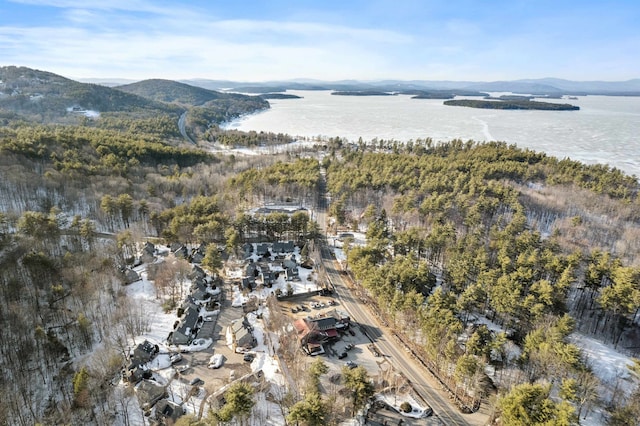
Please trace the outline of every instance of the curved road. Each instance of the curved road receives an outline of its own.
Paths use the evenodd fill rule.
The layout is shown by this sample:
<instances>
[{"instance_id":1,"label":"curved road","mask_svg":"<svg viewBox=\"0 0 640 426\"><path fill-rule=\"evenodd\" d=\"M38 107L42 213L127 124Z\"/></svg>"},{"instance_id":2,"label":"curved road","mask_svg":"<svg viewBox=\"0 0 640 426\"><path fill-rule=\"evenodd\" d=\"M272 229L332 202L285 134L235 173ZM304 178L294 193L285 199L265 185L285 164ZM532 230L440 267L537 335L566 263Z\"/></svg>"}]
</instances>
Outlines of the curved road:
<instances>
[{"instance_id":1,"label":"curved road","mask_svg":"<svg viewBox=\"0 0 640 426\"><path fill-rule=\"evenodd\" d=\"M186 129L186 117L187 111L186 111L181 114L181 115L178 121L178 124L179 130L184 139L193 144L196 145L196 142L187 134Z\"/></svg>"}]
</instances>

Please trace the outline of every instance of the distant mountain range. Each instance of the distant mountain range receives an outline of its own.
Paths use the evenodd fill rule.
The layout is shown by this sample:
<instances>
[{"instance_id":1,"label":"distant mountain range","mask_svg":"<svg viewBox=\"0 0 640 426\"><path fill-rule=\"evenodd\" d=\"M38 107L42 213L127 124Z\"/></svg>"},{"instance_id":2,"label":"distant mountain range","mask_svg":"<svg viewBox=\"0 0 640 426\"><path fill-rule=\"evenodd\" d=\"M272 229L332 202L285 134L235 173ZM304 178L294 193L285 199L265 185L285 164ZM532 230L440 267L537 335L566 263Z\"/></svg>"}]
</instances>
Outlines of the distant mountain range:
<instances>
[{"instance_id":1,"label":"distant mountain range","mask_svg":"<svg viewBox=\"0 0 640 426\"><path fill-rule=\"evenodd\" d=\"M607 95L640 96L640 79L616 82L600 81L574 81L552 78L528 79L509 81L481 82L467 81L426 81L416 80L406 81L398 80L364 81L349 80L337 81L299 80L260 82L253 83L222 80L207 80L203 79L181 80L182 82L192 85L215 90L228 90L247 93L258 93L281 92L288 90L323 90L346 91L377 91L396 92L429 91L506 92L552 96L565 95Z\"/></svg>"},{"instance_id":2,"label":"distant mountain range","mask_svg":"<svg viewBox=\"0 0 640 426\"><path fill-rule=\"evenodd\" d=\"M390 80L368 81L349 80L329 81L302 79L260 82L241 82L230 80L188 79L179 81L190 85L212 90L222 90L256 94L282 92L288 90L332 90L341 91L366 90L387 91L392 92L442 90L461 90L487 92L506 92L552 96L565 95L601 95L640 96L640 78L623 81L576 81L557 78L540 78L505 81L482 82L478 81L416 80ZM110 86L119 86L125 81L121 79L93 79L88 81Z\"/></svg>"},{"instance_id":3,"label":"distant mountain range","mask_svg":"<svg viewBox=\"0 0 640 426\"><path fill-rule=\"evenodd\" d=\"M369 90L395 92L443 90L450 91L463 90L467 91L502 92L558 96L559 95L607 95L640 96L640 79L635 79L624 81L576 81L554 78L543 78L541 79L524 79L509 81L479 82L475 81L398 80L363 81L353 80L329 81L302 79L261 82L240 82L228 80L188 79L179 81L186 84L212 90L259 94L283 92L287 90L323 90L346 91L365 91ZM110 86L120 86L126 83L133 83L135 80L111 79L88 79L84 81Z\"/></svg>"}]
</instances>

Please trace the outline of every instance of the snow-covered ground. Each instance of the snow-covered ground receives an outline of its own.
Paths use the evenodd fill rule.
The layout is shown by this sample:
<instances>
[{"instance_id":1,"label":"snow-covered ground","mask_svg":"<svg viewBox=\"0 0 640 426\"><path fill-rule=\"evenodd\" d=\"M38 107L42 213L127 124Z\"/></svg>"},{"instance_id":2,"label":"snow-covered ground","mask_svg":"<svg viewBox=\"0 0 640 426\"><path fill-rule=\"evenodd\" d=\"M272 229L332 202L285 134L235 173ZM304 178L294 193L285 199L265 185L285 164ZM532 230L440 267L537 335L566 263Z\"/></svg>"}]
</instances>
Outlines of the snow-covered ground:
<instances>
[{"instance_id":1,"label":"snow-covered ground","mask_svg":"<svg viewBox=\"0 0 640 426\"><path fill-rule=\"evenodd\" d=\"M146 364L146 368L153 372L152 380L167 388L168 399L178 404L183 404L183 408L186 412L197 414L205 396L203 390L194 394L190 394L192 387L183 381L175 379L176 373L169 358L169 353L181 351L197 352L209 348L213 343L212 339L196 339L191 345L177 346L172 346L168 344L166 339L174 324L178 319L175 311L165 312L162 307L163 299L158 298L154 283L148 279L145 264L134 268L142 279L124 287L134 311L131 315L136 315L143 324L145 331L136 337L130 347L132 349L138 344L142 343L146 340L159 347L159 354ZM137 407L128 413L130 424L143 424L141 410L138 409L139 403L133 395L129 402L129 407ZM191 283L187 281L183 284L185 288L182 294L187 294ZM123 389L128 385L122 381L118 386ZM213 314L202 308L202 315ZM126 424L125 419L119 418L120 424Z\"/></svg>"},{"instance_id":2,"label":"snow-covered ground","mask_svg":"<svg viewBox=\"0 0 640 426\"><path fill-rule=\"evenodd\" d=\"M287 144L268 145L250 148L248 147L230 147L218 145L211 149L211 152L216 153L240 155L253 156L268 154L282 153L285 152L305 150L314 147L318 143L314 141L297 140Z\"/></svg>"},{"instance_id":3,"label":"snow-covered ground","mask_svg":"<svg viewBox=\"0 0 640 426\"><path fill-rule=\"evenodd\" d=\"M251 351L257 354L251 364L251 369L254 373L260 371L262 372L266 381L270 382L271 386L270 392L276 394L275 397L283 397L286 393L286 380L281 371L278 360L274 356L274 350L277 350L277 340L269 339L265 333L262 320L258 319L259 314L264 314L260 309L259 311L247 314L247 318L253 329L253 334L257 342L257 346ZM256 395L255 404L250 422L252 426L268 425L273 426L285 424L284 417L278 404L268 400L265 393L261 392Z\"/></svg>"},{"instance_id":4,"label":"snow-covered ground","mask_svg":"<svg viewBox=\"0 0 640 426\"><path fill-rule=\"evenodd\" d=\"M386 392L374 395L377 400L382 401L393 408L402 415L406 417L421 418L429 416L432 412L430 408L423 407L421 403L416 400L413 396L407 393L393 393ZM403 412L399 407L405 402L410 404L412 408L412 412Z\"/></svg>"},{"instance_id":5,"label":"snow-covered ground","mask_svg":"<svg viewBox=\"0 0 640 426\"><path fill-rule=\"evenodd\" d=\"M343 266L346 261L346 254L344 250L344 244L345 236L352 238L352 244L360 246L364 246L366 243L366 235L361 232L340 232L336 235L330 235L327 237L327 241L330 247L334 254L337 261Z\"/></svg>"},{"instance_id":6,"label":"snow-covered ground","mask_svg":"<svg viewBox=\"0 0 640 426\"><path fill-rule=\"evenodd\" d=\"M84 115L86 117L91 118L95 118L93 119L100 117L100 112L94 110L90 110L80 109L77 107L69 107L65 110L68 112L80 115Z\"/></svg>"},{"instance_id":7,"label":"snow-covered ground","mask_svg":"<svg viewBox=\"0 0 640 426\"><path fill-rule=\"evenodd\" d=\"M627 397L640 383L638 376L631 373L629 366L633 366L633 359L594 339L579 333L572 333L569 337L569 341L577 346L581 349L587 360L587 364L601 381L604 390L600 393L601 397L610 392L615 388L621 389Z\"/></svg>"}]
</instances>

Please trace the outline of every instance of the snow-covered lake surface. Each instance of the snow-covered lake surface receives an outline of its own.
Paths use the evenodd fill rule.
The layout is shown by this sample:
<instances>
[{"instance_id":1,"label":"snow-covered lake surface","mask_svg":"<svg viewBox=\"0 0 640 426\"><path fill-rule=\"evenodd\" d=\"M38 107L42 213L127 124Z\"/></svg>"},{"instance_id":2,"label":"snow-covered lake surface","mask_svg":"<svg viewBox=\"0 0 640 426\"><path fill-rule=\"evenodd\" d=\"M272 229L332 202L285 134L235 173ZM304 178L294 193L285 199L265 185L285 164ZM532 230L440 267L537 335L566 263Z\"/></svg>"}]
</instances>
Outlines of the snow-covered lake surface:
<instances>
[{"instance_id":1,"label":"snow-covered lake surface","mask_svg":"<svg viewBox=\"0 0 640 426\"><path fill-rule=\"evenodd\" d=\"M582 96L577 100L549 99L544 102L569 103L580 107L580 111L549 111L493 110L445 106L442 100L414 99L407 95L389 96L335 96L326 91L291 91L287 93L300 95L303 99L290 99L270 100L271 108L263 112L243 117L226 125L227 128L284 133L308 138L340 136L356 143L361 136L365 140L379 139L405 141L431 137L435 142L456 139L482 141L496 140L547 153L560 158L567 157L587 163L605 163L640 177L640 104L640 97Z\"/></svg>"}]
</instances>

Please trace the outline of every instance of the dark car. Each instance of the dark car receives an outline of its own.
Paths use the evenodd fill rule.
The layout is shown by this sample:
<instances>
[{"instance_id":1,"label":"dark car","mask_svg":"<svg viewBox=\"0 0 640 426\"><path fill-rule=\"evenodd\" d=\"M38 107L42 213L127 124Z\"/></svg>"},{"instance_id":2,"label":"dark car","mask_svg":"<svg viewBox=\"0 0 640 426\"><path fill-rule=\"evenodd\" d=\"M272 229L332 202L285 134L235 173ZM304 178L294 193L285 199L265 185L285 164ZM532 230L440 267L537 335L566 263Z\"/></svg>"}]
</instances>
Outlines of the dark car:
<instances>
[{"instance_id":1,"label":"dark car","mask_svg":"<svg viewBox=\"0 0 640 426\"><path fill-rule=\"evenodd\" d=\"M172 365L180 362L183 358L181 354L180 353L170 354L170 361Z\"/></svg>"},{"instance_id":2,"label":"dark car","mask_svg":"<svg viewBox=\"0 0 640 426\"><path fill-rule=\"evenodd\" d=\"M248 362L252 362L254 360L255 356L255 354L251 353L245 353L243 357L243 360Z\"/></svg>"},{"instance_id":3,"label":"dark car","mask_svg":"<svg viewBox=\"0 0 640 426\"><path fill-rule=\"evenodd\" d=\"M343 358L347 357L347 353L348 352L344 351L338 355L339 360L340 359L344 359Z\"/></svg>"},{"instance_id":4,"label":"dark car","mask_svg":"<svg viewBox=\"0 0 640 426\"><path fill-rule=\"evenodd\" d=\"M205 383L204 382L204 381L198 377L197 377L193 379L192 379L189 384L193 386L197 386Z\"/></svg>"}]
</instances>

